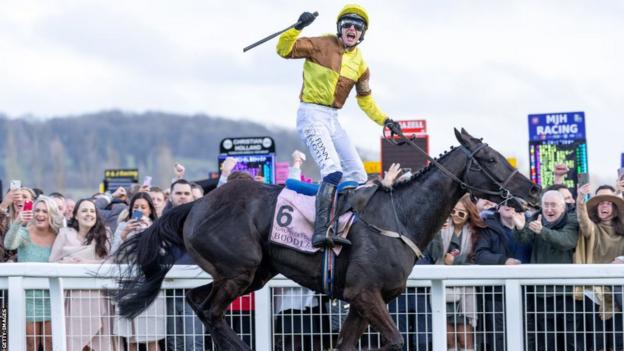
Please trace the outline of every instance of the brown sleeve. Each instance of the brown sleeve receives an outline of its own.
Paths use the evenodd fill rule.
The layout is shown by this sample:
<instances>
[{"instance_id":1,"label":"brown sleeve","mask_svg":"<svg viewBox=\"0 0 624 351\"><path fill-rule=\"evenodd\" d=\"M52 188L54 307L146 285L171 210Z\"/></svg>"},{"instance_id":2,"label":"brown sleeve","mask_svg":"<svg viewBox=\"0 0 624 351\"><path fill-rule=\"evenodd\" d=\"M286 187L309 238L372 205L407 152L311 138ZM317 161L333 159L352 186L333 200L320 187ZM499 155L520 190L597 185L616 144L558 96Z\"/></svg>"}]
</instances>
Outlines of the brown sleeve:
<instances>
[{"instance_id":1,"label":"brown sleeve","mask_svg":"<svg viewBox=\"0 0 624 351\"><path fill-rule=\"evenodd\" d=\"M314 42L311 38L303 37L298 39L297 39L290 53L287 57L290 58L307 58L313 55L316 49L316 46Z\"/></svg>"},{"instance_id":2,"label":"brown sleeve","mask_svg":"<svg viewBox=\"0 0 624 351\"><path fill-rule=\"evenodd\" d=\"M360 77L356 83L356 88L357 96L366 96L371 94L371 90L369 86L370 70L367 68L366 70Z\"/></svg>"}]
</instances>

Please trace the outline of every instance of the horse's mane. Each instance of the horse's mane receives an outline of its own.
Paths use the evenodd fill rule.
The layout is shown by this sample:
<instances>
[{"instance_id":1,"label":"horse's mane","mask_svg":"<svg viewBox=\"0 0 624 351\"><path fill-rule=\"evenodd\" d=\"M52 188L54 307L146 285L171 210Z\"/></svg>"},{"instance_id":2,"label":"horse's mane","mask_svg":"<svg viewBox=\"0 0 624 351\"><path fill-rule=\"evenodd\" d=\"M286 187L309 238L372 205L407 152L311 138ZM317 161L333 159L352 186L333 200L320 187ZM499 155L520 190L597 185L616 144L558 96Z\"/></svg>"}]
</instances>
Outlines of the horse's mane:
<instances>
[{"instance_id":1,"label":"horse's mane","mask_svg":"<svg viewBox=\"0 0 624 351\"><path fill-rule=\"evenodd\" d=\"M430 169L434 167L433 163L430 161L428 165L420 169L411 175L410 178L401 181L397 181L393 184L392 189L397 190L401 188L409 185L413 182L419 179L429 172ZM452 145L449 150L447 150L442 153L436 158L434 160L439 162L444 160L456 147Z\"/></svg>"}]
</instances>

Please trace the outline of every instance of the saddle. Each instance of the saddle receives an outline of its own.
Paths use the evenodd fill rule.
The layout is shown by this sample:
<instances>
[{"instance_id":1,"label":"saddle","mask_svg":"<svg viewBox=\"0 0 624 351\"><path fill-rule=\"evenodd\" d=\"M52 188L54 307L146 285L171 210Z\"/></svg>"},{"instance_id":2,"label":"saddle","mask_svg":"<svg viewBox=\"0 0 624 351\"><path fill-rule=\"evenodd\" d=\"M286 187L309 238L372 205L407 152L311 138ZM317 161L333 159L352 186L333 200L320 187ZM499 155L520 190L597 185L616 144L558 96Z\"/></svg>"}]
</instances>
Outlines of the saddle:
<instances>
[{"instance_id":1,"label":"saddle","mask_svg":"<svg viewBox=\"0 0 624 351\"><path fill-rule=\"evenodd\" d=\"M346 213L351 211L359 214L366 206L372 197L379 188L379 184L376 183L368 185L358 186L356 182L347 181L345 182L341 182L337 187L337 196L336 205L334 209L334 218L337 218ZM286 188L294 191L300 194L311 196L315 196L317 194L319 186L318 184L307 183L289 178L285 183Z\"/></svg>"}]
</instances>

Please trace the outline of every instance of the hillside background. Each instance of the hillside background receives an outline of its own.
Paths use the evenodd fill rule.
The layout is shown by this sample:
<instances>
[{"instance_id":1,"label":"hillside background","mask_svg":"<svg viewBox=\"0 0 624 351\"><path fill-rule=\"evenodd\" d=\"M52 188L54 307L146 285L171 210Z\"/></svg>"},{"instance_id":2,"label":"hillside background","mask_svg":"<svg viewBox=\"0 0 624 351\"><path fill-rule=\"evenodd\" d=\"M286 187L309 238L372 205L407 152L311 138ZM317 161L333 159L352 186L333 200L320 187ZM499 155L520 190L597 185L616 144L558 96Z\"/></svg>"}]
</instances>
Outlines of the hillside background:
<instances>
[{"instance_id":1,"label":"hillside background","mask_svg":"<svg viewBox=\"0 0 624 351\"><path fill-rule=\"evenodd\" d=\"M0 115L0 177L3 181L5 192L11 179L21 179L24 186L39 187L46 192L57 191L74 196L83 196L96 192L103 178L104 168L138 168L141 180L145 175L152 175L154 185L167 186L173 175L173 166L176 161L186 166L188 179L206 179L211 171L217 171L217 158L220 140L227 137L270 136L275 140L277 160L290 162L290 155L295 148L307 152L306 148L300 141L296 131L265 126L243 120L231 120L203 115L188 116L156 112L135 114L114 110L76 116L42 119L32 117L13 119ZM316 179L319 172L309 156L303 170L305 175Z\"/></svg>"}]
</instances>

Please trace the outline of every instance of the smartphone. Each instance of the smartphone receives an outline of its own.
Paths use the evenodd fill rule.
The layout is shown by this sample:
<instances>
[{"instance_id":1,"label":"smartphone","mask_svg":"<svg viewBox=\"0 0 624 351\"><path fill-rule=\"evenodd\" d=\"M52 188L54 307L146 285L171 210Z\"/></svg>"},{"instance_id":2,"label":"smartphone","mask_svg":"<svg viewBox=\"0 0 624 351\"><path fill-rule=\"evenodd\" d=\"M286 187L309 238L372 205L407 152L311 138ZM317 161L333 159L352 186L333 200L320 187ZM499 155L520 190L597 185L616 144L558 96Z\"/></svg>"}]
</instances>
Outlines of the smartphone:
<instances>
[{"instance_id":1,"label":"smartphone","mask_svg":"<svg viewBox=\"0 0 624 351\"><path fill-rule=\"evenodd\" d=\"M577 178L578 186L580 187L584 185L589 183L589 174L587 173L578 173ZM590 194L586 194L588 195L585 195L584 200L585 202L589 201L590 197Z\"/></svg>"},{"instance_id":2,"label":"smartphone","mask_svg":"<svg viewBox=\"0 0 624 351\"><path fill-rule=\"evenodd\" d=\"M135 209L132 213L132 219L139 221L143 216L143 212L141 210Z\"/></svg>"},{"instance_id":3,"label":"smartphone","mask_svg":"<svg viewBox=\"0 0 624 351\"><path fill-rule=\"evenodd\" d=\"M31 200L28 200L24 201L22 209L24 211L32 211L33 207L33 202Z\"/></svg>"},{"instance_id":4,"label":"smartphone","mask_svg":"<svg viewBox=\"0 0 624 351\"><path fill-rule=\"evenodd\" d=\"M21 187L21 181L19 180L11 180L10 183L10 190L14 190L22 188Z\"/></svg>"},{"instance_id":5,"label":"smartphone","mask_svg":"<svg viewBox=\"0 0 624 351\"><path fill-rule=\"evenodd\" d=\"M143 182L143 186L151 187L152 181L152 177L150 176L145 176Z\"/></svg>"},{"instance_id":6,"label":"smartphone","mask_svg":"<svg viewBox=\"0 0 624 351\"><path fill-rule=\"evenodd\" d=\"M589 183L589 174L587 173L578 173L577 180L578 178L578 186L582 186L588 183Z\"/></svg>"}]
</instances>

